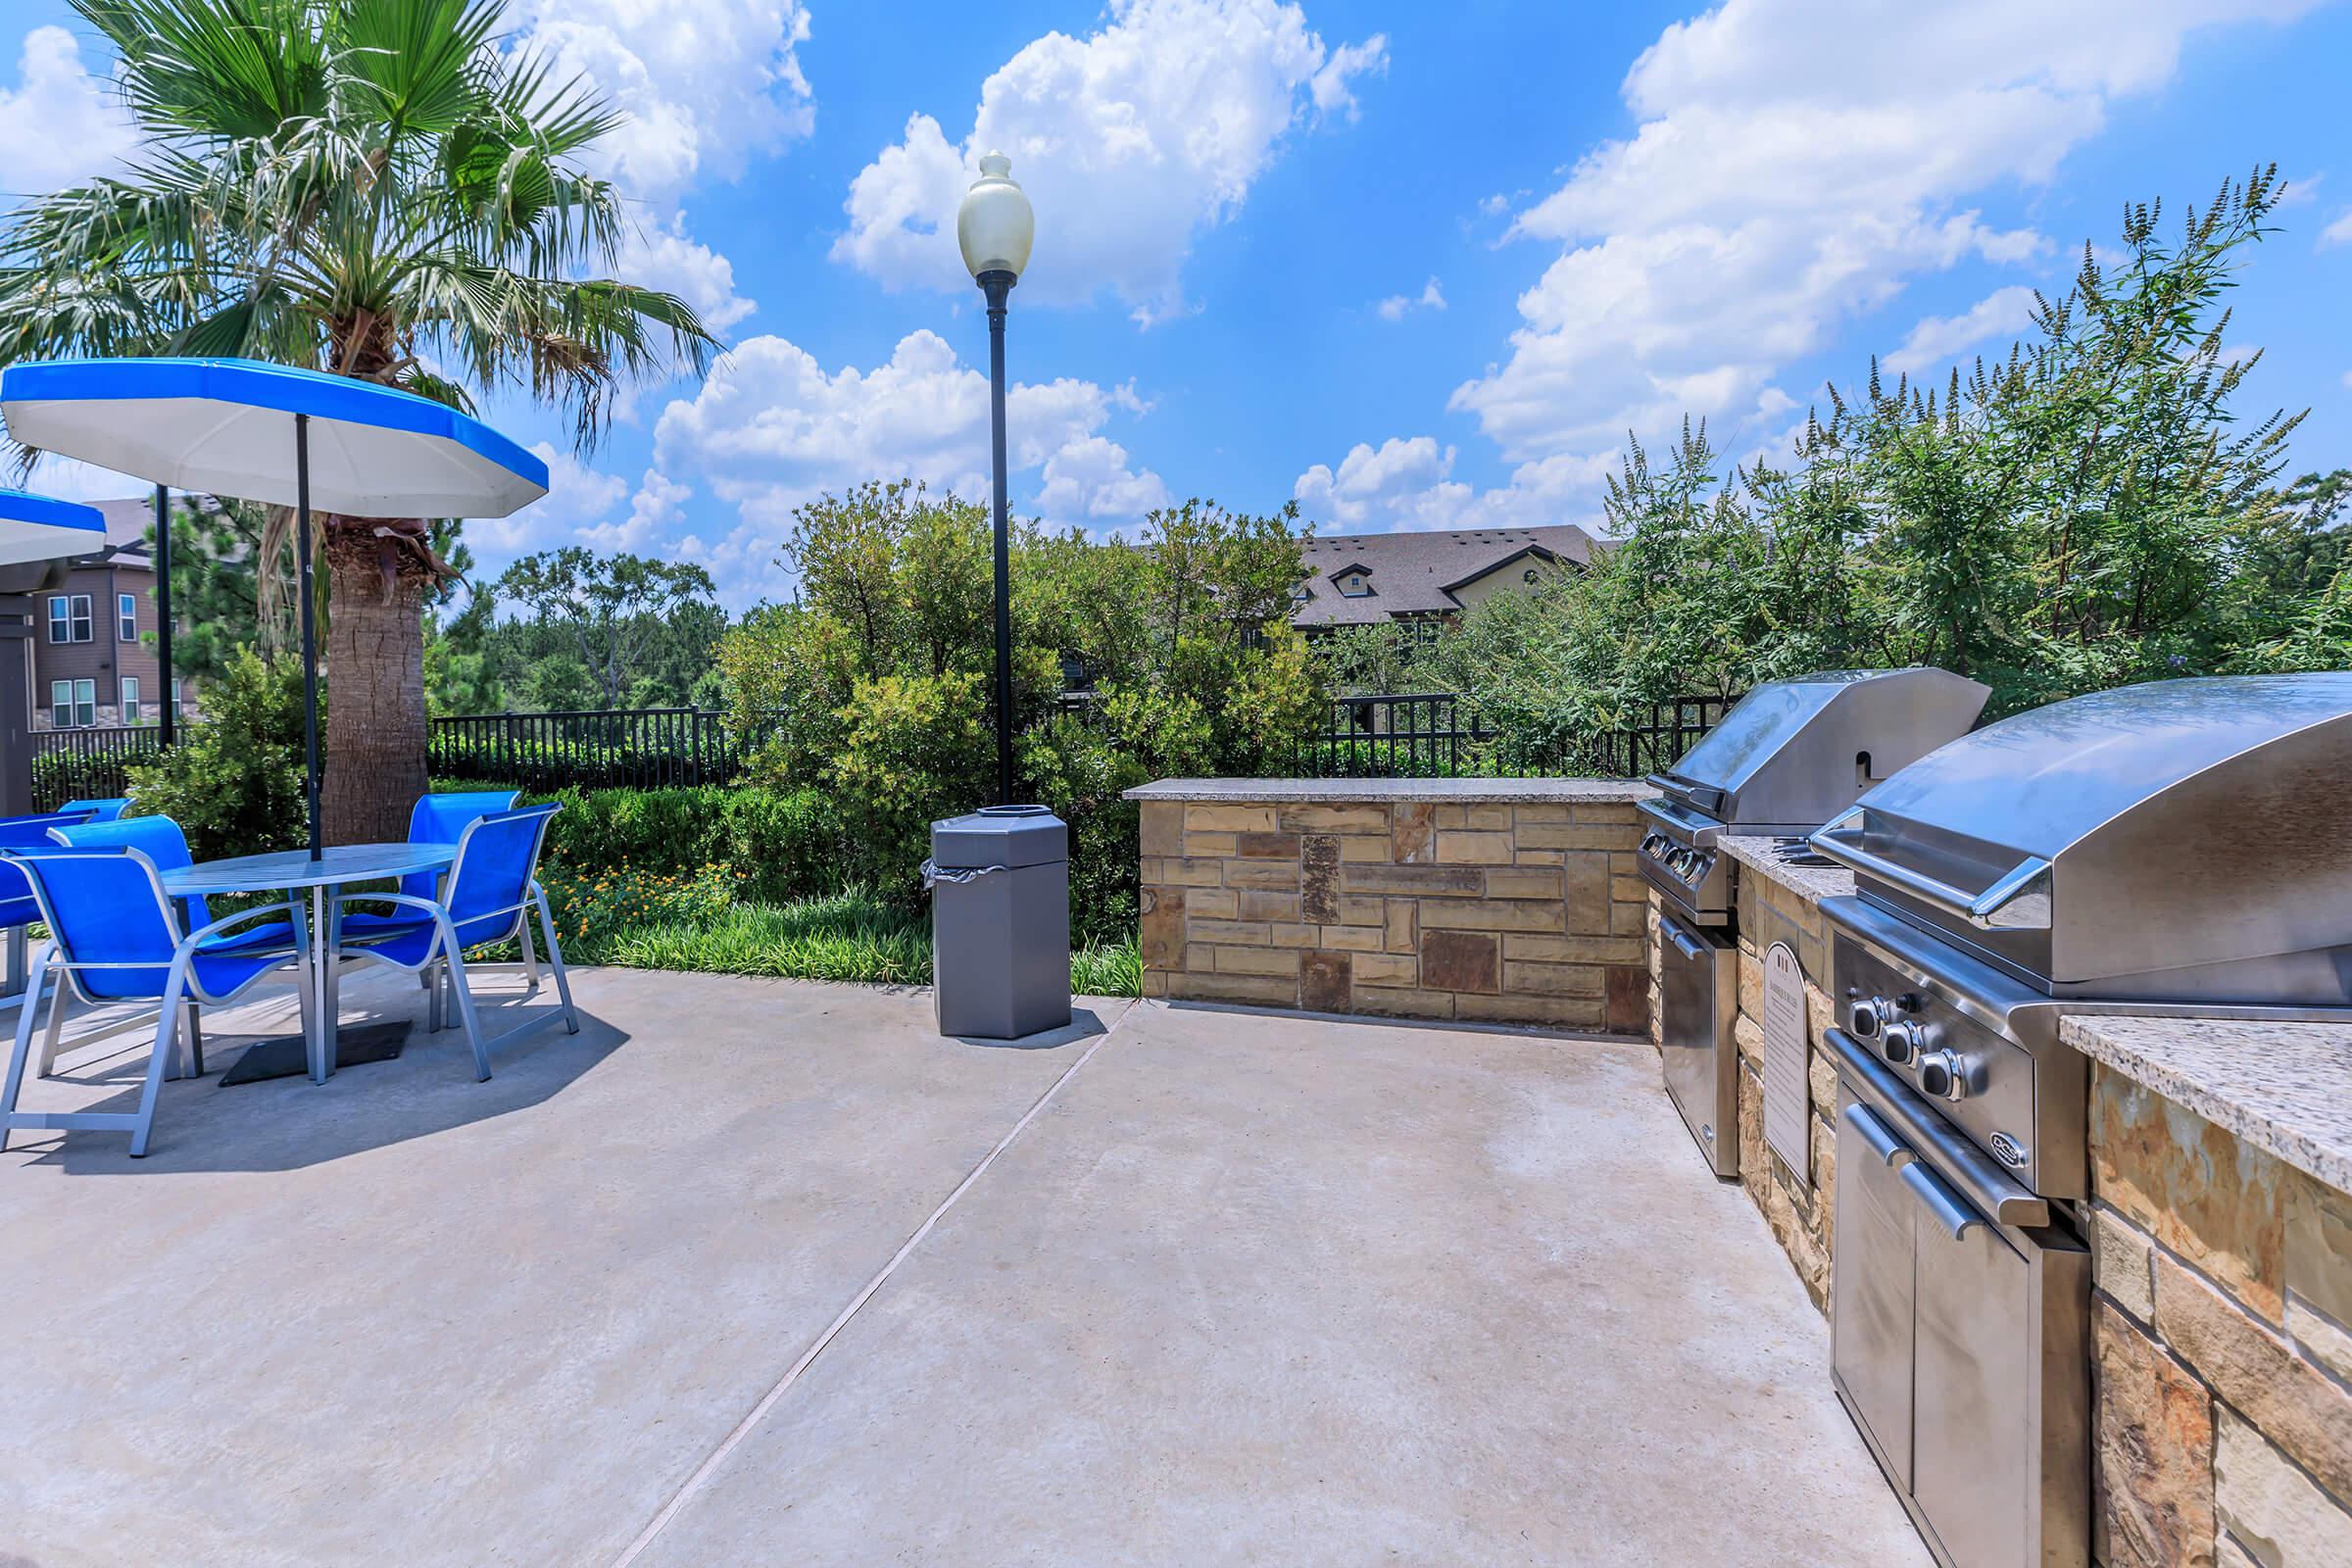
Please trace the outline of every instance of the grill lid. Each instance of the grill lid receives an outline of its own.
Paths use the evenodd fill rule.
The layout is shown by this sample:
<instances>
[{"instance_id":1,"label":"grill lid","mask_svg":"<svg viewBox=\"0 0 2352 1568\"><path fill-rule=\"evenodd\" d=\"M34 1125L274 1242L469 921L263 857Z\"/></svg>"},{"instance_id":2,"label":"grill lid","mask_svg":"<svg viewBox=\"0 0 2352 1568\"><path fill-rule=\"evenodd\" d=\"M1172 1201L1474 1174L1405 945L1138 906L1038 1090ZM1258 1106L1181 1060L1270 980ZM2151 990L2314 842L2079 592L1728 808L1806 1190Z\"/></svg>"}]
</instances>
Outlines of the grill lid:
<instances>
[{"instance_id":1,"label":"grill lid","mask_svg":"<svg viewBox=\"0 0 2352 1568\"><path fill-rule=\"evenodd\" d=\"M2226 1002L2332 1003L2352 1000L2352 858L2342 853L2352 816L2352 672L2160 681L2068 700L2001 720L1942 748L1866 794L1853 810L1815 836L1816 847L1859 872L1863 896L1936 930L2056 993Z\"/></svg>"},{"instance_id":2,"label":"grill lid","mask_svg":"<svg viewBox=\"0 0 2352 1568\"><path fill-rule=\"evenodd\" d=\"M1669 797L1693 809L1742 827L1809 831L1846 808L1864 789L1969 728L1988 696L1986 687L1940 669L1917 667L1904 669L1823 671L1758 686L1733 708L1670 771L1651 780Z\"/></svg>"}]
</instances>

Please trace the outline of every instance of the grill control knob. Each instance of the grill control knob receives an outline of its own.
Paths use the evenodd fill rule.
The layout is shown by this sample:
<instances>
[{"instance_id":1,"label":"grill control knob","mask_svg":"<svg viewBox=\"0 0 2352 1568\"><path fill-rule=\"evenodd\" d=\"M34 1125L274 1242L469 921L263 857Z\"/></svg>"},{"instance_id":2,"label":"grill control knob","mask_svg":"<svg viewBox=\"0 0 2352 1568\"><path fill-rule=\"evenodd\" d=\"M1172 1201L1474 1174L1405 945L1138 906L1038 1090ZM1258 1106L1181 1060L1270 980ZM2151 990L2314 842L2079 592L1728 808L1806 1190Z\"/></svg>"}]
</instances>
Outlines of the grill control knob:
<instances>
[{"instance_id":1,"label":"grill control knob","mask_svg":"<svg viewBox=\"0 0 2352 1568\"><path fill-rule=\"evenodd\" d=\"M1921 1090L1926 1094L1956 1102L1965 1099L1968 1093L1967 1064L1961 1054L1948 1050L1940 1050L1923 1054L1917 1064L1917 1076Z\"/></svg>"},{"instance_id":2,"label":"grill control knob","mask_svg":"<svg viewBox=\"0 0 2352 1568\"><path fill-rule=\"evenodd\" d=\"M1882 1020L1882 999L1858 997L1849 1002L1848 1030L1857 1038L1866 1040L1876 1038L1880 1031Z\"/></svg>"},{"instance_id":3,"label":"grill control knob","mask_svg":"<svg viewBox=\"0 0 2352 1568\"><path fill-rule=\"evenodd\" d=\"M1899 1065L1907 1063L1920 1054L1927 1041L1927 1026L1912 1022L1893 1022L1885 1026L1882 1048L1885 1059ZM1945 1054L1939 1052L1929 1054Z\"/></svg>"}]
</instances>

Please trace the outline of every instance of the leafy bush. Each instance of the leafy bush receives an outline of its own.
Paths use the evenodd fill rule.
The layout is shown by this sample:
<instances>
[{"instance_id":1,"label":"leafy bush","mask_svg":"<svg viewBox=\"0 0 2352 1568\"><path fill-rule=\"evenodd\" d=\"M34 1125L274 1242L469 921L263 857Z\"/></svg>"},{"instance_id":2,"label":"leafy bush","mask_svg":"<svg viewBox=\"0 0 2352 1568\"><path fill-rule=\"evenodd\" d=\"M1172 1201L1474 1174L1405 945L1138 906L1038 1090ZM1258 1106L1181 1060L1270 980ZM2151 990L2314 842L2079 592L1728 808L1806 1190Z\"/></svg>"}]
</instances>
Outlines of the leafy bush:
<instances>
[{"instance_id":1,"label":"leafy bush","mask_svg":"<svg viewBox=\"0 0 2352 1568\"><path fill-rule=\"evenodd\" d=\"M299 848L306 842L301 676L293 662L272 666L247 647L231 654L205 692L206 723L191 727L179 744L126 769L135 813L172 816L184 830L194 857L203 859Z\"/></svg>"}]
</instances>

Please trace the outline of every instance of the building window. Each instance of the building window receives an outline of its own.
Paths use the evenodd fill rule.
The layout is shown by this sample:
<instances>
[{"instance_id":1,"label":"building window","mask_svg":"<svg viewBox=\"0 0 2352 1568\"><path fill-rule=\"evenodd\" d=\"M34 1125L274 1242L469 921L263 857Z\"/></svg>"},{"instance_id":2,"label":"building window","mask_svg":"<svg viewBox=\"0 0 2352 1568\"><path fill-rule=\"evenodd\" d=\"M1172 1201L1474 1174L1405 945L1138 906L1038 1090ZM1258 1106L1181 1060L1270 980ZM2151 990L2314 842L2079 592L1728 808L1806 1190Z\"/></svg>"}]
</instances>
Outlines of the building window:
<instances>
[{"instance_id":1,"label":"building window","mask_svg":"<svg viewBox=\"0 0 2352 1568\"><path fill-rule=\"evenodd\" d=\"M90 595L58 595L49 599L49 642L54 643L89 642L93 640L92 602Z\"/></svg>"},{"instance_id":2,"label":"building window","mask_svg":"<svg viewBox=\"0 0 2352 1568\"><path fill-rule=\"evenodd\" d=\"M176 717L183 716L184 712L181 678L175 677L171 681L170 698L172 714Z\"/></svg>"},{"instance_id":3,"label":"building window","mask_svg":"<svg viewBox=\"0 0 2352 1568\"><path fill-rule=\"evenodd\" d=\"M139 725L145 722L140 698L140 682L138 677L121 677L121 709L122 722L127 725Z\"/></svg>"},{"instance_id":4,"label":"building window","mask_svg":"<svg viewBox=\"0 0 2352 1568\"><path fill-rule=\"evenodd\" d=\"M119 638L122 643L135 645L139 639L135 595L127 593L118 594Z\"/></svg>"},{"instance_id":5,"label":"building window","mask_svg":"<svg viewBox=\"0 0 2352 1568\"><path fill-rule=\"evenodd\" d=\"M1523 583L1532 585L1538 582L1539 574L1536 568L1531 567L1524 570L1522 574Z\"/></svg>"},{"instance_id":6,"label":"building window","mask_svg":"<svg viewBox=\"0 0 2352 1568\"><path fill-rule=\"evenodd\" d=\"M1369 597L1373 592L1368 573L1360 568L1350 568L1334 579L1335 587L1342 596L1350 598Z\"/></svg>"},{"instance_id":7,"label":"building window","mask_svg":"<svg viewBox=\"0 0 2352 1568\"><path fill-rule=\"evenodd\" d=\"M96 721L94 678L77 680L53 680L51 684L52 723L57 728L93 727Z\"/></svg>"}]
</instances>

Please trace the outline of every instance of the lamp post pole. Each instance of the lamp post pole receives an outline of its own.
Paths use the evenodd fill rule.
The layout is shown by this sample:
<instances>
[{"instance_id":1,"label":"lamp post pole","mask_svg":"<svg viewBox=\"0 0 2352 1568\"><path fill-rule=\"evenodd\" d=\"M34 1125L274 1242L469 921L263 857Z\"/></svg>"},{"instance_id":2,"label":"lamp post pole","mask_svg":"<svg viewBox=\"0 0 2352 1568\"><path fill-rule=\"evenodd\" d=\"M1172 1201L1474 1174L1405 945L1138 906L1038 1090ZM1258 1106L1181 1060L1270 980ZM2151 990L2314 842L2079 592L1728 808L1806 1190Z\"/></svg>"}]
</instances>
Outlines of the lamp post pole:
<instances>
[{"instance_id":1,"label":"lamp post pole","mask_svg":"<svg viewBox=\"0 0 2352 1568\"><path fill-rule=\"evenodd\" d=\"M1012 805L1014 781L1008 496L1004 341L1007 297L1028 261L1034 232L1033 215L1026 196L1009 176L1009 160L994 151L979 159L980 175L963 197L957 216L957 239L965 265L984 294L990 330L995 616L995 693L1000 805Z\"/></svg>"},{"instance_id":2,"label":"lamp post pole","mask_svg":"<svg viewBox=\"0 0 2352 1568\"><path fill-rule=\"evenodd\" d=\"M1017 277L1005 270L982 272L977 279L985 293L991 344L991 399L994 497L995 697L997 727L1000 804L1012 805L1013 787L1011 638L1004 345L1007 296Z\"/></svg>"}]
</instances>

